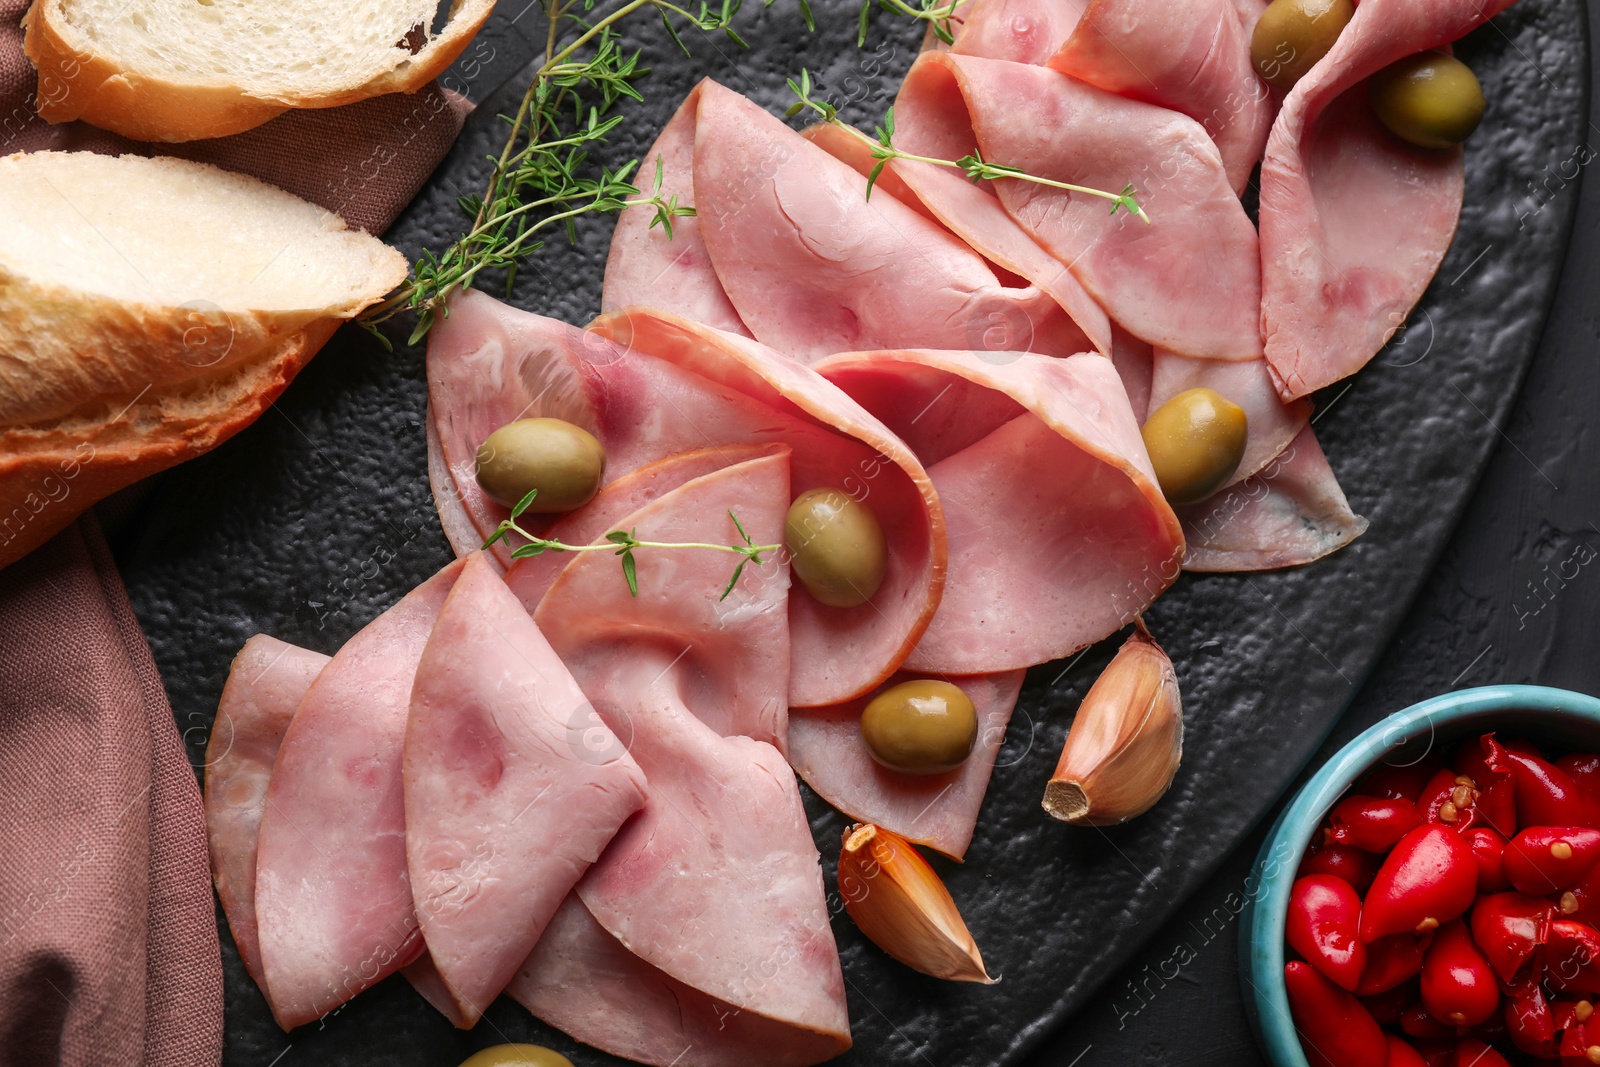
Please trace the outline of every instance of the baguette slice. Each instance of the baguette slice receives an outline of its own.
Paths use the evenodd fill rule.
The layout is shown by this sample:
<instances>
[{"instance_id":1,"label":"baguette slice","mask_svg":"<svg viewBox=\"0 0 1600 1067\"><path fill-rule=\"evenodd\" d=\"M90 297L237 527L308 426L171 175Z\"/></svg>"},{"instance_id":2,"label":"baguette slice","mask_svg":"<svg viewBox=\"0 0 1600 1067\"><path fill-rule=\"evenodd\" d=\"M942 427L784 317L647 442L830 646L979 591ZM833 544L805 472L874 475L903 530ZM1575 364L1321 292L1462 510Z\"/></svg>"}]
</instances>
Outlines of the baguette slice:
<instances>
[{"instance_id":1,"label":"baguette slice","mask_svg":"<svg viewBox=\"0 0 1600 1067\"><path fill-rule=\"evenodd\" d=\"M339 217L265 183L207 165L169 158L42 152L0 158L0 566L6 566L52 536L92 504L125 485L211 449L254 420L340 325L405 280L408 265L402 254L363 232L348 230Z\"/></svg>"},{"instance_id":2,"label":"baguette slice","mask_svg":"<svg viewBox=\"0 0 1600 1067\"><path fill-rule=\"evenodd\" d=\"M50 123L79 119L134 139L173 142L228 135L250 129L288 109L333 107L388 93L416 91L443 73L473 38L494 7L494 0L452 0L448 21L437 35L428 36L439 0L349 0L331 5L321 0L34 0L24 19L26 54L39 71L38 111Z\"/></svg>"}]
</instances>

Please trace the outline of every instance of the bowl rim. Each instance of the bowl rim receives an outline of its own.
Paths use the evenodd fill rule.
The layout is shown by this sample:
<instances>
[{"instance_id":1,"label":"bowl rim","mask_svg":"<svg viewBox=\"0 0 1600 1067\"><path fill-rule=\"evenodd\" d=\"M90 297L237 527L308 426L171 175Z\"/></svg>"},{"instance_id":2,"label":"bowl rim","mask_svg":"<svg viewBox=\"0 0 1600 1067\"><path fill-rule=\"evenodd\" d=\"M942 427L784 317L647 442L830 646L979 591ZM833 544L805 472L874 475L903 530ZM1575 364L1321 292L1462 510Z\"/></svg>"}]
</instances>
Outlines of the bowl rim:
<instances>
[{"instance_id":1,"label":"bowl rim","mask_svg":"<svg viewBox=\"0 0 1600 1067\"><path fill-rule=\"evenodd\" d=\"M1285 962L1284 937L1289 891L1313 829L1355 780L1382 757L1426 735L1431 747L1434 730L1441 725L1458 726L1494 719L1508 711L1528 712L1533 718L1587 721L1600 727L1600 698L1554 687L1526 685L1491 685L1438 694L1385 717L1341 748L1298 791L1275 820L1245 881L1245 903L1240 930L1239 976L1246 1010L1259 1045L1274 1067L1309 1067L1290 1017L1283 977Z\"/></svg>"}]
</instances>

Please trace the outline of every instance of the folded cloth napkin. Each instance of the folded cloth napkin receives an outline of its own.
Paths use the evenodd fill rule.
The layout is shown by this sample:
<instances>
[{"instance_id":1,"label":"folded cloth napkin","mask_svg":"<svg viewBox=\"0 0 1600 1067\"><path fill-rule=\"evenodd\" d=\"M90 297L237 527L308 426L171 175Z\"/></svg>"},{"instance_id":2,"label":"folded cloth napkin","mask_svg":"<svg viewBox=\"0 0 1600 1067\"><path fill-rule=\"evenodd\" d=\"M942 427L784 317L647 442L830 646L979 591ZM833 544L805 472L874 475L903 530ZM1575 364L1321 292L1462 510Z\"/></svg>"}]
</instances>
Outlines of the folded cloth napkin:
<instances>
[{"instance_id":1,"label":"folded cloth napkin","mask_svg":"<svg viewBox=\"0 0 1600 1067\"><path fill-rule=\"evenodd\" d=\"M0 1067L41 1064L199 1067L221 1061L222 977L199 790L149 651L92 512L0 575ZM342 214L350 224L381 233L411 200L456 139L470 104L435 84L415 94L379 97L341 108L289 113L237 136L178 145L141 145L79 123L51 126L36 115L37 78L22 52L21 18L28 0L0 0L0 154L46 149L176 154L253 175Z\"/></svg>"}]
</instances>

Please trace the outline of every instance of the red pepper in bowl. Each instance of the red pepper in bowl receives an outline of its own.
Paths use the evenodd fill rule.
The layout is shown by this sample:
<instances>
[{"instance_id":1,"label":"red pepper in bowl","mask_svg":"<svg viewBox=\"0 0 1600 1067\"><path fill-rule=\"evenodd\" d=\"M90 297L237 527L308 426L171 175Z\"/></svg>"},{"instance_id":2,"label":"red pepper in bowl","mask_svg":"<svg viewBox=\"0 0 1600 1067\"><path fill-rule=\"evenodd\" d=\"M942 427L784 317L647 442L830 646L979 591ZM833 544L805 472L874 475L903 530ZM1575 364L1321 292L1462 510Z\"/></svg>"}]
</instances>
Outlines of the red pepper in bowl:
<instances>
[{"instance_id":1,"label":"red pepper in bowl","mask_svg":"<svg viewBox=\"0 0 1600 1067\"><path fill-rule=\"evenodd\" d=\"M1595 810L1582 795L1573 779L1563 770L1536 755L1506 747L1486 756L1492 768L1508 767L1514 780L1516 816L1520 826L1595 826L1598 822Z\"/></svg>"},{"instance_id":2,"label":"red pepper in bowl","mask_svg":"<svg viewBox=\"0 0 1600 1067\"><path fill-rule=\"evenodd\" d=\"M1491 734L1463 745L1453 763L1457 772L1473 781L1478 794L1476 803L1481 823L1492 827L1505 837L1511 836L1518 830L1513 773L1505 761L1502 747Z\"/></svg>"},{"instance_id":3,"label":"red pepper in bowl","mask_svg":"<svg viewBox=\"0 0 1600 1067\"><path fill-rule=\"evenodd\" d=\"M1489 961L1494 972L1503 982L1510 983L1539 946L1545 944L1555 909L1549 900L1513 892L1482 897L1473 907L1470 921L1473 940Z\"/></svg>"},{"instance_id":4,"label":"red pepper in bowl","mask_svg":"<svg viewBox=\"0 0 1600 1067\"><path fill-rule=\"evenodd\" d=\"M1585 924L1569 920L1557 919L1549 923L1545 947L1544 978L1552 987L1565 991L1591 994L1600 992L1600 932Z\"/></svg>"},{"instance_id":5,"label":"red pepper in bowl","mask_svg":"<svg viewBox=\"0 0 1600 1067\"><path fill-rule=\"evenodd\" d=\"M1291 947L1326 977L1346 991L1355 991L1367 964L1367 947L1359 940L1360 899L1354 888L1342 880L1328 875L1313 875L1297 880L1292 887L1286 924L1286 940Z\"/></svg>"},{"instance_id":6,"label":"red pepper in bowl","mask_svg":"<svg viewBox=\"0 0 1600 1067\"><path fill-rule=\"evenodd\" d=\"M1478 862L1478 891L1480 895L1504 891L1511 886L1504 873L1504 851L1506 840L1496 829L1486 825L1471 829L1464 835Z\"/></svg>"},{"instance_id":7,"label":"red pepper in bowl","mask_svg":"<svg viewBox=\"0 0 1600 1067\"><path fill-rule=\"evenodd\" d=\"M1388 1054L1387 1067L1428 1067L1427 1062L1420 1053L1403 1039L1394 1035L1386 1035L1388 1046Z\"/></svg>"},{"instance_id":8,"label":"red pepper in bowl","mask_svg":"<svg viewBox=\"0 0 1600 1067\"><path fill-rule=\"evenodd\" d=\"M1370 852L1386 852L1406 834L1424 821L1410 800L1354 796L1349 796L1335 806L1329 817L1329 841L1333 844L1350 846Z\"/></svg>"},{"instance_id":9,"label":"red pepper in bowl","mask_svg":"<svg viewBox=\"0 0 1600 1067\"><path fill-rule=\"evenodd\" d=\"M1593 809L1600 810L1600 754L1574 753L1563 756L1555 761L1557 767L1567 773L1577 786L1580 793Z\"/></svg>"},{"instance_id":10,"label":"red pepper in bowl","mask_svg":"<svg viewBox=\"0 0 1600 1067\"><path fill-rule=\"evenodd\" d=\"M1425 787L1416 804L1417 810L1426 822L1445 825L1462 832L1478 822L1476 804L1478 796L1474 780L1446 767L1438 771Z\"/></svg>"},{"instance_id":11,"label":"red pepper in bowl","mask_svg":"<svg viewBox=\"0 0 1600 1067\"><path fill-rule=\"evenodd\" d=\"M1546 894L1562 891L1575 885L1600 861L1600 831L1577 826L1529 826L1510 840L1503 853L1504 874L1514 887L1523 893Z\"/></svg>"},{"instance_id":12,"label":"red pepper in bowl","mask_svg":"<svg viewBox=\"0 0 1600 1067\"><path fill-rule=\"evenodd\" d=\"M1488 1020L1499 1008L1500 994L1491 965L1474 943L1464 921L1454 919L1441 927L1426 953L1421 974L1422 1002L1432 1016L1442 1022L1455 1027L1474 1027Z\"/></svg>"},{"instance_id":13,"label":"red pepper in bowl","mask_svg":"<svg viewBox=\"0 0 1600 1067\"><path fill-rule=\"evenodd\" d=\"M1536 986L1524 995L1511 998L1507 1001L1505 1016L1509 1037L1518 1049L1532 1056L1543 1058L1556 1058L1558 1051L1554 1016L1543 993Z\"/></svg>"},{"instance_id":14,"label":"red pepper in bowl","mask_svg":"<svg viewBox=\"0 0 1600 1067\"><path fill-rule=\"evenodd\" d=\"M1364 902L1359 933L1363 941L1370 943L1380 937L1406 932L1423 933L1463 914L1472 904L1476 891L1478 873L1476 857L1462 836L1442 825L1427 825L1414 830L1401 839L1383 863Z\"/></svg>"},{"instance_id":15,"label":"red pepper in bowl","mask_svg":"<svg viewBox=\"0 0 1600 1067\"><path fill-rule=\"evenodd\" d=\"M1285 966L1285 984L1292 1016L1308 1060L1315 1067L1387 1067L1388 1044L1378 1024L1354 996L1329 981L1307 963L1296 961Z\"/></svg>"},{"instance_id":16,"label":"red pepper in bowl","mask_svg":"<svg viewBox=\"0 0 1600 1067\"><path fill-rule=\"evenodd\" d=\"M1362 998L1391 990L1419 974L1428 947L1432 942L1433 933L1421 934L1396 934L1381 938L1366 945L1366 966L1354 991Z\"/></svg>"},{"instance_id":17,"label":"red pepper in bowl","mask_svg":"<svg viewBox=\"0 0 1600 1067\"><path fill-rule=\"evenodd\" d=\"M1366 891L1372 883L1381 862L1376 854L1345 845L1323 844L1308 849L1297 872L1297 877L1320 874L1333 876L1342 879L1356 889L1358 893Z\"/></svg>"}]
</instances>

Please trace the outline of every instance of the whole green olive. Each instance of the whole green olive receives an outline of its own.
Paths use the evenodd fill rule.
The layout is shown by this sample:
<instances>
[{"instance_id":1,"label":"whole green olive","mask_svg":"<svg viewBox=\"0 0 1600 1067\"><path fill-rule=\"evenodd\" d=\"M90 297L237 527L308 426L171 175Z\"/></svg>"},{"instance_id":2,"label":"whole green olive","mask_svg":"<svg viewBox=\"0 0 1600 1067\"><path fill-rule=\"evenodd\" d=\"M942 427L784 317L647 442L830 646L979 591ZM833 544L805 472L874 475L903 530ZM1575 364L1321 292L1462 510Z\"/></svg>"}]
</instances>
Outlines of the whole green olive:
<instances>
[{"instance_id":1,"label":"whole green olive","mask_svg":"<svg viewBox=\"0 0 1600 1067\"><path fill-rule=\"evenodd\" d=\"M546 1047L530 1044L515 1043L492 1046L477 1052L461 1063L460 1067L574 1067L568 1058Z\"/></svg>"},{"instance_id":2,"label":"whole green olive","mask_svg":"<svg viewBox=\"0 0 1600 1067\"><path fill-rule=\"evenodd\" d=\"M1459 60L1437 52L1425 52L1402 59L1374 75L1369 82L1369 94L1376 113L1386 127L1401 138L1420 147L1440 149L1458 146L1476 129L1486 106L1481 86L1471 69Z\"/></svg>"},{"instance_id":3,"label":"whole green olive","mask_svg":"<svg viewBox=\"0 0 1600 1067\"><path fill-rule=\"evenodd\" d=\"M1248 420L1245 411L1209 388L1194 388L1175 395L1149 416L1142 430L1144 442L1163 494L1173 505L1196 503L1217 491L1235 473L1244 454L1248 433Z\"/></svg>"},{"instance_id":4,"label":"whole green olive","mask_svg":"<svg viewBox=\"0 0 1600 1067\"><path fill-rule=\"evenodd\" d=\"M1252 35L1251 56L1254 69L1268 84L1286 92L1330 50L1355 13L1352 0L1273 0L1260 17Z\"/></svg>"},{"instance_id":5,"label":"whole green olive","mask_svg":"<svg viewBox=\"0 0 1600 1067\"><path fill-rule=\"evenodd\" d=\"M554 418L529 418L508 423L491 433L476 453L476 480L485 493L504 506L513 506L535 488L538 494L527 510L534 513L556 513L574 510L593 498L602 484L606 458L604 448L591 433L573 424Z\"/></svg>"},{"instance_id":6,"label":"whole green olive","mask_svg":"<svg viewBox=\"0 0 1600 1067\"><path fill-rule=\"evenodd\" d=\"M835 488L816 488L802 493L791 505L785 520L785 540L794 573L813 597L828 607L854 607L865 603L878 591L887 569L887 545L880 525L871 508Z\"/></svg>"},{"instance_id":7,"label":"whole green olive","mask_svg":"<svg viewBox=\"0 0 1600 1067\"><path fill-rule=\"evenodd\" d=\"M978 733L978 719L973 702L959 686L934 678L902 682L877 695L866 705L860 720L861 733L873 759L889 769L910 774L934 774L950 771L967 759L975 745Z\"/></svg>"}]
</instances>

